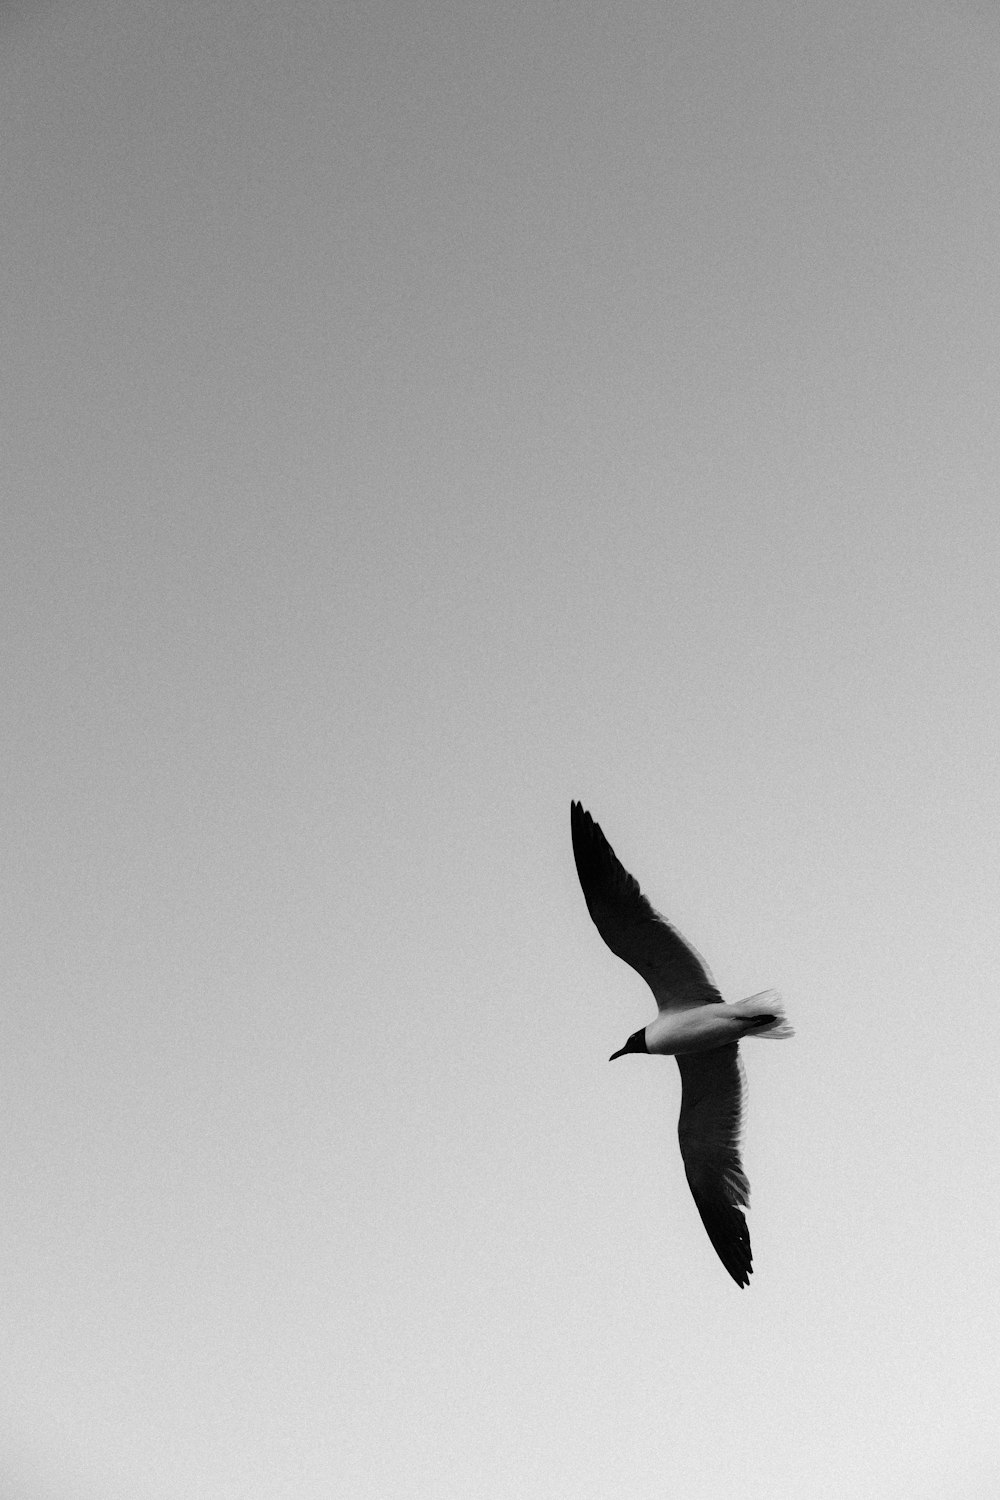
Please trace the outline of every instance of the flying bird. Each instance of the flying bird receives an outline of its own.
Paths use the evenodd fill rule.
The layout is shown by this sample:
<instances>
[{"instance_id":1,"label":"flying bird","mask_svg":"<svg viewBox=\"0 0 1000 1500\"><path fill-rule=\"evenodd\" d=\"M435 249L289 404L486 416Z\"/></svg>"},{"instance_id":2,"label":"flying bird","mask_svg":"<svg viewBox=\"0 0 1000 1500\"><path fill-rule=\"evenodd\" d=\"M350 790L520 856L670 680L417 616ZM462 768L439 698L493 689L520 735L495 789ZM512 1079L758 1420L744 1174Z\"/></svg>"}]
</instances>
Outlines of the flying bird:
<instances>
[{"instance_id":1,"label":"flying bird","mask_svg":"<svg viewBox=\"0 0 1000 1500\"><path fill-rule=\"evenodd\" d=\"M658 1017L632 1034L611 1060L629 1053L675 1054L683 1083L678 1135L687 1180L708 1236L727 1271L740 1287L748 1285L752 1267L749 1233L742 1208L749 1205L749 1184L739 1155L745 1077L738 1047L740 1037L784 1038L793 1035L777 991L767 990L734 1004L724 1003L700 954L650 905L633 876L623 867L593 816L575 800L571 805L572 842L578 874L590 915L607 946L647 981L658 1006Z\"/></svg>"}]
</instances>

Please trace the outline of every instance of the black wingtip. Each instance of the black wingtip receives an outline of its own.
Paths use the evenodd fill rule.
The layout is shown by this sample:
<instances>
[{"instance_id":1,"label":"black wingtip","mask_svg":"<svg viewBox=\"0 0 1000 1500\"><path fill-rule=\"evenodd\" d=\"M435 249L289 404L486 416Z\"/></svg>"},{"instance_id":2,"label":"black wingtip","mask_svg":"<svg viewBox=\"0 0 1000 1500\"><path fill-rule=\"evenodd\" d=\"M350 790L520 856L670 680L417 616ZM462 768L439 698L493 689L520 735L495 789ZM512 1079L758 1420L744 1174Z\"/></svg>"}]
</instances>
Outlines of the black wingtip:
<instances>
[{"instance_id":1,"label":"black wingtip","mask_svg":"<svg viewBox=\"0 0 1000 1500\"><path fill-rule=\"evenodd\" d=\"M748 1226L744 1215L739 1209L731 1205L719 1206L704 1204L695 1199L696 1204L711 1243L724 1267L736 1284L742 1289L748 1286L752 1272L752 1255Z\"/></svg>"},{"instance_id":2,"label":"black wingtip","mask_svg":"<svg viewBox=\"0 0 1000 1500\"><path fill-rule=\"evenodd\" d=\"M600 826L579 801L571 801L571 827L574 847L581 850L587 848L600 848L606 841Z\"/></svg>"},{"instance_id":3,"label":"black wingtip","mask_svg":"<svg viewBox=\"0 0 1000 1500\"><path fill-rule=\"evenodd\" d=\"M600 825L580 802L572 801L571 808L572 844L577 871L589 908L596 893L611 901L633 901L641 896L638 883L621 864Z\"/></svg>"},{"instance_id":4,"label":"black wingtip","mask_svg":"<svg viewBox=\"0 0 1000 1500\"><path fill-rule=\"evenodd\" d=\"M573 846L578 858L588 855L592 859L604 840L604 837L599 825L590 813L577 801L572 801L571 806L571 834Z\"/></svg>"}]
</instances>

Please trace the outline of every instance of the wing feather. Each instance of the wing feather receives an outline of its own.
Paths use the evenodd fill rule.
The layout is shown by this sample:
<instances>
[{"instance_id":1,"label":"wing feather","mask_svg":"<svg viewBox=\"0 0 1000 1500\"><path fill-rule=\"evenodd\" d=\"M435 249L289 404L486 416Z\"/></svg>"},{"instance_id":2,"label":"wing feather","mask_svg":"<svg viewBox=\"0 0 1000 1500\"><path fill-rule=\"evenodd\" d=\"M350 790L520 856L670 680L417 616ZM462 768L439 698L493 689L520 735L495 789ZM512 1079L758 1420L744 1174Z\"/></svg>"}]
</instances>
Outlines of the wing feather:
<instances>
[{"instance_id":1,"label":"wing feather","mask_svg":"<svg viewBox=\"0 0 1000 1500\"><path fill-rule=\"evenodd\" d=\"M636 970L651 987L660 1010L722 1000L702 957L650 904L635 879L622 865L598 824L579 802L571 803L572 840L578 874L590 915L607 946L619 957Z\"/></svg>"},{"instance_id":2,"label":"wing feather","mask_svg":"<svg viewBox=\"0 0 1000 1500\"><path fill-rule=\"evenodd\" d=\"M744 1074L736 1042L710 1051L682 1054L677 1056L682 1082L682 1101L678 1127L679 1142L687 1179L708 1236L727 1271L740 1286L748 1285L752 1267L749 1232L742 1208L749 1204L749 1185L739 1154L744 1092Z\"/></svg>"}]
</instances>

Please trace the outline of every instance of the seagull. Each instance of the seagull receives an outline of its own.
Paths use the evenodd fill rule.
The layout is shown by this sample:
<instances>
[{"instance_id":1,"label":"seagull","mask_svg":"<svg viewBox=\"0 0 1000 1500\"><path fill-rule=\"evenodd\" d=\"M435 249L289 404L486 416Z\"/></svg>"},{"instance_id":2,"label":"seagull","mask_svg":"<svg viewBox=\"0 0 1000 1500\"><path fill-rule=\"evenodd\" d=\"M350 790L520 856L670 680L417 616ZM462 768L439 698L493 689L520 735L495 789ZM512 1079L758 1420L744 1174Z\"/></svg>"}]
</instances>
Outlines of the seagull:
<instances>
[{"instance_id":1,"label":"seagull","mask_svg":"<svg viewBox=\"0 0 1000 1500\"><path fill-rule=\"evenodd\" d=\"M576 800L571 805L571 831L576 866L589 912L605 944L648 982L657 1003L658 1018L632 1034L610 1060L629 1053L676 1054L683 1085L678 1134L687 1180L709 1239L730 1276L741 1287L748 1285L753 1265L749 1234L742 1208L749 1205L749 1185L739 1153L744 1091L744 1072L738 1049L739 1038L748 1035L777 1039L793 1035L777 991L765 990L733 1005L725 1003L699 953L650 905L633 876L623 867L596 821Z\"/></svg>"}]
</instances>

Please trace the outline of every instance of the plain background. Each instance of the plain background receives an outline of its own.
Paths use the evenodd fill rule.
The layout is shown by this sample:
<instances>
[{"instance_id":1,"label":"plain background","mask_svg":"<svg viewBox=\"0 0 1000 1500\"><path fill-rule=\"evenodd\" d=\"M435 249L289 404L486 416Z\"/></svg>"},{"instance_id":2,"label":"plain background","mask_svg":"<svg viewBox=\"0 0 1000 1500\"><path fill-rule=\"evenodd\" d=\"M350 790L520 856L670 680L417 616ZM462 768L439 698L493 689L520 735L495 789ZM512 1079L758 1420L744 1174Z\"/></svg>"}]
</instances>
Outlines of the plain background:
<instances>
[{"instance_id":1,"label":"plain background","mask_svg":"<svg viewBox=\"0 0 1000 1500\"><path fill-rule=\"evenodd\" d=\"M994 5L792 0L261 3L257 0L22 0L1 8L4 880L0 1202L4 1367L0 1479L3 1500L717 1500L978 1500L995 1492L997 1367L998 743L1000 25ZM727 997L781 988L797 1038L745 1049L755 1278L740 1293L713 1256L688 1193L675 1143L679 1082L671 1062L607 1056L652 1014L648 992L599 942L578 888L569 842L569 799L582 798L652 899L707 956Z\"/></svg>"}]
</instances>

